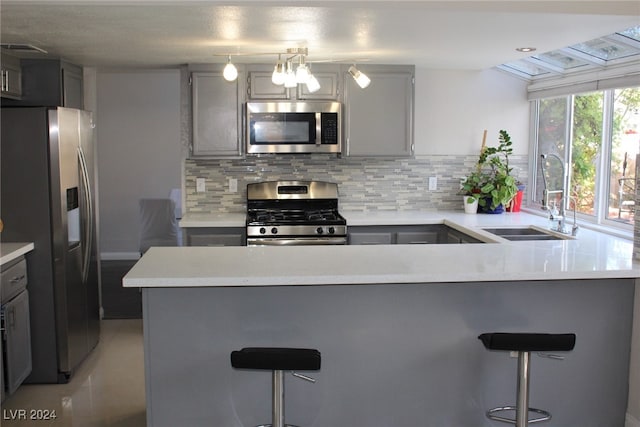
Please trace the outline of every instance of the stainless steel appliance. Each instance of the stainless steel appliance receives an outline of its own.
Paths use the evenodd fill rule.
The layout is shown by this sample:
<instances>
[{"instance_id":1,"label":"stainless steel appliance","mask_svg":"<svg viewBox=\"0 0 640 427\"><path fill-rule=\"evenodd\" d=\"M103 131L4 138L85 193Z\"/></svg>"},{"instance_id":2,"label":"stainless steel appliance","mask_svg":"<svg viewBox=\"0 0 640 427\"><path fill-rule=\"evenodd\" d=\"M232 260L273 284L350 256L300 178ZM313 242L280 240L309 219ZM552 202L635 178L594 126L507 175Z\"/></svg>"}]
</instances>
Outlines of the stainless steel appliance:
<instances>
[{"instance_id":1,"label":"stainless steel appliance","mask_svg":"<svg viewBox=\"0 0 640 427\"><path fill-rule=\"evenodd\" d=\"M246 107L246 147L247 153L340 153L342 145L341 116L341 106L340 102L321 101L277 102L247 102Z\"/></svg>"},{"instance_id":2,"label":"stainless steel appliance","mask_svg":"<svg viewBox=\"0 0 640 427\"><path fill-rule=\"evenodd\" d=\"M36 383L67 382L74 371L96 345L99 338L99 270L94 193L96 172L94 166L93 131L90 112L66 108L30 107L26 108L2 108L1 159L1 195L0 216L4 222L3 241L33 241L36 247L29 255L28 267L32 353L32 372L25 382Z\"/></svg>"},{"instance_id":3,"label":"stainless steel appliance","mask_svg":"<svg viewBox=\"0 0 640 427\"><path fill-rule=\"evenodd\" d=\"M347 222L338 211L338 193L337 184L319 181L270 181L261 183L247 184L247 246L304 245L347 244Z\"/></svg>"}]
</instances>

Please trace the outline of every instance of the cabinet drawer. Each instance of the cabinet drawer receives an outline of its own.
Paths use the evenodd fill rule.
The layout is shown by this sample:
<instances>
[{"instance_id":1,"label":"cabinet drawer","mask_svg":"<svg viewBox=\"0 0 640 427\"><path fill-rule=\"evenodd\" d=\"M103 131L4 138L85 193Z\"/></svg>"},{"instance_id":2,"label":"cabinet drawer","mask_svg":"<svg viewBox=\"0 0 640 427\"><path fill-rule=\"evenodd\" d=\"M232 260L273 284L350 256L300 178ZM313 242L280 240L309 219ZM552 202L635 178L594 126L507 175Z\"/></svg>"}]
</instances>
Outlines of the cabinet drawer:
<instances>
[{"instance_id":1,"label":"cabinet drawer","mask_svg":"<svg viewBox=\"0 0 640 427\"><path fill-rule=\"evenodd\" d=\"M349 235L349 244L354 245L368 245L387 244L391 244L392 240L392 236L391 233L353 233Z\"/></svg>"},{"instance_id":2,"label":"cabinet drawer","mask_svg":"<svg viewBox=\"0 0 640 427\"><path fill-rule=\"evenodd\" d=\"M23 257L22 259L8 267L3 267L3 271L0 273L1 291L0 299L3 303L8 301L24 289L27 287L27 266L26 261Z\"/></svg>"},{"instance_id":3,"label":"cabinet drawer","mask_svg":"<svg viewBox=\"0 0 640 427\"><path fill-rule=\"evenodd\" d=\"M188 246L243 246L244 240L242 235L230 234L202 234L198 235L193 235L189 236Z\"/></svg>"},{"instance_id":4,"label":"cabinet drawer","mask_svg":"<svg viewBox=\"0 0 640 427\"><path fill-rule=\"evenodd\" d=\"M438 231L427 231L423 232L397 232L397 244L434 244L438 243Z\"/></svg>"}]
</instances>

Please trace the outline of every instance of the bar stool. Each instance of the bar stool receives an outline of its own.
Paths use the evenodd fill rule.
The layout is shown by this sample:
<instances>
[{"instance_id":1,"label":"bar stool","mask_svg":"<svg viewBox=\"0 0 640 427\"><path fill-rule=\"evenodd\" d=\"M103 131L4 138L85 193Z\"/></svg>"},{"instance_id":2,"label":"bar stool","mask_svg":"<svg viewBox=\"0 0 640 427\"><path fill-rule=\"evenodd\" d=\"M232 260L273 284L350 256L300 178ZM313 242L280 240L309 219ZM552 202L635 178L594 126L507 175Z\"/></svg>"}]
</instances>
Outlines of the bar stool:
<instances>
[{"instance_id":1,"label":"bar stool","mask_svg":"<svg viewBox=\"0 0 640 427\"><path fill-rule=\"evenodd\" d=\"M293 371L316 371L320 369L321 363L321 355L319 351L314 349L260 347L248 347L231 353L231 364L233 368L242 369L272 370L272 424L263 424L256 427L296 427L285 424L284 403L284 371L291 371L292 375L310 382L315 383L314 379Z\"/></svg>"},{"instance_id":2,"label":"bar stool","mask_svg":"<svg viewBox=\"0 0 640 427\"><path fill-rule=\"evenodd\" d=\"M518 353L518 369L516 406L505 406L493 408L487 411L486 416L493 420L514 424L518 427L525 427L531 424L546 421L551 418L551 414L544 410L529 407L529 388L530 356L531 352L570 351L575 347L576 334L512 333L495 333L483 333L478 337L487 349L492 350L514 351ZM498 414L507 411L512 411L515 410L515 419L507 418ZM541 356L556 359L563 359L563 356L548 354L538 354ZM542 416L529 420L529 412L533 412Z\"/></svg>"}]
</instances>

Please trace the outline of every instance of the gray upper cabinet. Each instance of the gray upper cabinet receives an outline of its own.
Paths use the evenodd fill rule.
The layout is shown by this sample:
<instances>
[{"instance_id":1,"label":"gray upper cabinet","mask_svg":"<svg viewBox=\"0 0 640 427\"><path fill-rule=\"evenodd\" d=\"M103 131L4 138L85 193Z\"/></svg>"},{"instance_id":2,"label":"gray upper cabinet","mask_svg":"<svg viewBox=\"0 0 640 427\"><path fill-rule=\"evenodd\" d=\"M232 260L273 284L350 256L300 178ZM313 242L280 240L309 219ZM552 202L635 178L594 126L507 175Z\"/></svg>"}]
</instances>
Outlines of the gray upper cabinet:
<instances>
[{"instance_id":1,"label":"gray upper cabinet","mask_svg":"<svg viewBox=\"0 0 640 427\"><path fill-rule=\"evenodd\" d=\"M284 87L284 85L281 86L273 84L272 79L272 71L249 71L248 88L248 94L250 99L272 99L285 100L290 99L290 89Z\"/></svg>"},{"instance_id":2,"label":"gray upper cabinet","mask_svg":"<svg viewBox=\"0 0 640 427\"><path fill-rule=\"evenodd\" d=\"M3 98L20 99L22 95L22 83L20 59L16 57L3 53L1 57L1 75L2 79L1 94Z\"/></svg>"},{"instance_id":3,"label":"gray upper cabinet","mask_svg":"<svg viewBox=\"0 0 640 427\"><path fill-rule=\"evenodd\" d=\"M244 97L244 72L239 68L238 77L235 81L229 82L224 79L221 68L215 71L196 71L191 73L192 95L192 156L219 157L241 157L243 152L242 135L242 112Z\"/></svg>"},{"instance_id":4,"label":"gray upper cabinet","mask_svg":"<svg viewBox=\"0 0 640 427\"><path fill-rule=\"evenodd\" d=\"M274 65L266 64L249 64L247 86L248 99L263 100L334 100L341 101L340 96L340 73L341 67L336 64L312 64L311 71L318 81L320 85L320 89L313 93L309 92L306 84L300 84L295 88L288 89L283 86L276 85L272 83L272 76Z\"/></svg>"},{"instance_id":5,"label":"gray upper cabinet","mask_svg":"<svg viewBox=\"0 0 640 427\"><path fill-rule=\"evenodd\" d=\"M81 67L59 59L21 59L22 81L22 95L20 100L13 101L9 100L3 101L3 105L28 106L57 106L84 109L83 80L83 71Z\"/></svg>"},{"instance_id":6,"label":"gray upper cabinet","mask_svg":"<svg viewBox=\"0 0 640 427\"><path fill-rule=\"evenodd\" d=\"M413 130L414 100L414 66L374 65L363 65L358 68L370 77L371 83L366 89L360 88L344 68L343 74L345 93L345 120L346 152L348 156L371 156L412 157L414 153Z\"/></svg>"}]
</instances>

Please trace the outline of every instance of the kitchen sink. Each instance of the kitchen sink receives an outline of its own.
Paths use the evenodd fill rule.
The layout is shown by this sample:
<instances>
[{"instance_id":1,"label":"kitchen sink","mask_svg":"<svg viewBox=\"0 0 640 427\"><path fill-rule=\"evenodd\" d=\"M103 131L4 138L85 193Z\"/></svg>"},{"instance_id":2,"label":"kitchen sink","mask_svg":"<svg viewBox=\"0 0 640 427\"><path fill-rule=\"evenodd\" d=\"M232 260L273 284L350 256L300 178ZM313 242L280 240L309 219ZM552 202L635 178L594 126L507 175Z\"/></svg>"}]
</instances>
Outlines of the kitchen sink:
<instances>
[{"instance_id":1,"label":"kitchen sink","mask_svg":"<svg viewBox=\"0 0 640 427\"><path fill-rule=\"evenodd\" d=\"M483 230L496 235L502 238L512 241L548 240L561 240L574 239L574 237L556 232L533 226L524 226L526 227L483 228Z\"/></svg>"}]
</instances>

